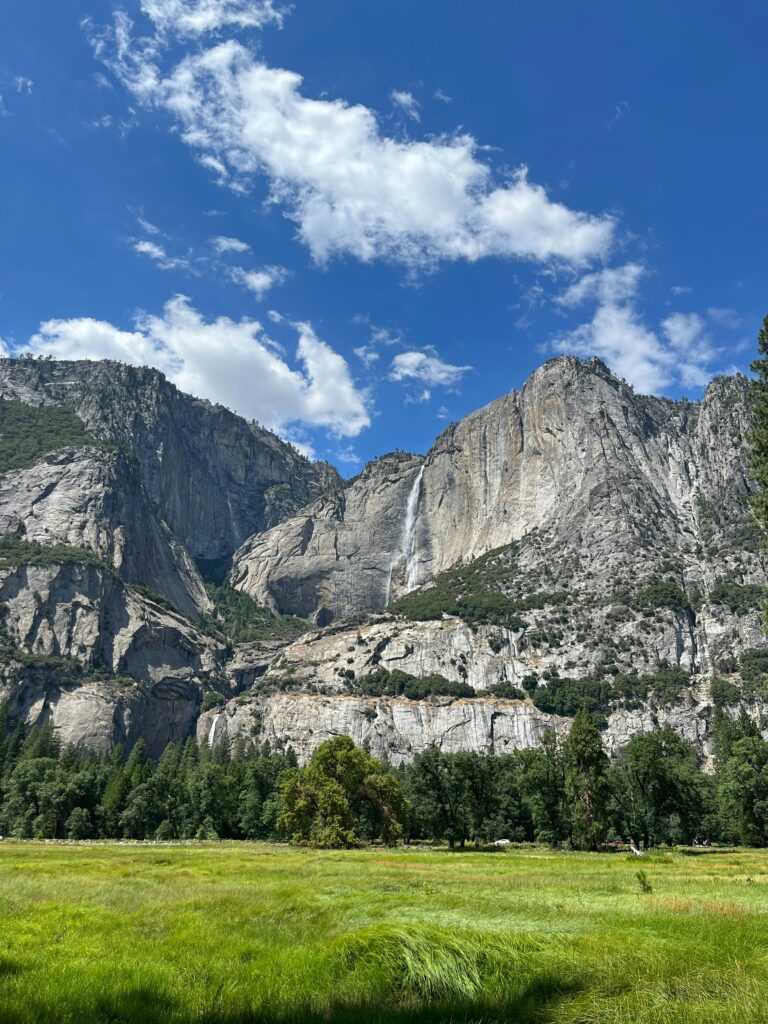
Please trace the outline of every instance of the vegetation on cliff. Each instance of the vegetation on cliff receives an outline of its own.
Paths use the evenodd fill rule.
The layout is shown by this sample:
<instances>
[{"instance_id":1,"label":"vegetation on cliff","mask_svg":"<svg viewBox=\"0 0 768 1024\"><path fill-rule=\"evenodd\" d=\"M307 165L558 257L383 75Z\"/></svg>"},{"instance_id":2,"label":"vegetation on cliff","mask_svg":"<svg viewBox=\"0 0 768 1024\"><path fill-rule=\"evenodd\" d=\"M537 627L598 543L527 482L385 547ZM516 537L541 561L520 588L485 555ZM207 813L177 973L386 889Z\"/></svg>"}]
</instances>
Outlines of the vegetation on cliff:
<instances>
[{"instance_id":1,"label":"vegetation on cliff","mask_svg":"<svg viewBox=\"0 0 768 1024\"><path fill-rule=\"evenodd\" d=\"M102 442L90 434L82 421L71 409L59 406L31 406L18 401L0 398L0 473L31 466L43 456L68 447L103 446Z\"/></svg>"}]
</instances>

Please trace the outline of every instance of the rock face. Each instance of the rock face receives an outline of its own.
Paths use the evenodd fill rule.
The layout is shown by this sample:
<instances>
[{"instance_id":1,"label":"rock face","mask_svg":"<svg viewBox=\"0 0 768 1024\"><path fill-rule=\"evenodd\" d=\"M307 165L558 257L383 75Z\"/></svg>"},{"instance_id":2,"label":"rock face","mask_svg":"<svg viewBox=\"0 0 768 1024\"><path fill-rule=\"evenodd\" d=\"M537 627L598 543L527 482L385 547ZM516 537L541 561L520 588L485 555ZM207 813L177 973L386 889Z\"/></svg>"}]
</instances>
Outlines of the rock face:
<instances>
[{"instance_id":1,"label":"rock face","mask_svg":"<svg viewBox=\"0 0 768 1024\"><path fill-rule=\"evenodd\" d=\"M215 560L228 557L249 535L278 523L338 480L335 470L324 463L313 464L273 434L219 406L183 394L157 371L110 362L66 362L4 359L0 361L0 396L33 405L60 405L72 408L96 437L121 445L136 459L143 487L178 541L196 558Z\"/></svg>"},{"instance_id":2,"label":"rock face","mask_svg":"<svg viewBox=\"0 0 768 1024\"><path fill-rule=\"evenodd\" d=\"M405 589L414 560L415 495L418 496L423 460L413 456L397 454L386 456L368 465L346 488L341 486L276 527L249 539L234 556L233 581L236 587L277 612L288 612L305 617L313 616L320 625L363 611L384 608L392 598ZM414 512L411 521L406 514L410 500Z\"/></svg>"},{"instance_id":3,"label":"rock face","mask_svg":"<svg viewBox=\"0 0 768 1024\"><path fill-rule=\"evenodd\" d=\"M200 633L184 617L165 609L125 585L119 578L97 566L71 565L22 566L0 572L0 604L4 636L13 648L29 656L5 655L0 673L0 700L8 700L11 715L32 724L50 717L64 740L106 750L121 742L130 746L141 736L156 756L170 739L182 739L194 729L204 692L221 673L223 646Z\"/></svg>"},{"instance_id":4,"label":"rock face","mask_svg":"<svg viewBox=\"0 0 768 1024\"><path fill-rule=\"evenodd\" d=\"M586 581L604 591L624 576L636 582L651 577L664 559L679 559L687 582L704 592L729 568L743 578L764 578L763 557L732 542L735 532L749 533L751 523L746 506L749 485L743 457L747 416L744 377L713 380L701 404L639 396L595 359L585 364L569 356L546 363L523 386L447 429L423 460L401 456L381 458L340 492L246 542L235 555L234 585L280 611L316 615L320 623L380 607L453 565L517 540L521 546L521 571L553 585L582 588ZM735 548L724 565L720 553L729 545Z\"/></svg>"},{"instance_id":5,"label":"rock face","mask_svg":"<svg viewBox=\"0 0 768 1024\"><path fill-rule=\"evenodd\" d=\"M538 743L544 728L567 732L570 718L545 713L529 701L500 699L533 674L544 687L557 677L609 679L620 673L652 674L665 664L692 674L678 699L663 704L652 695L607 713L606 746L613 750L636 732L666 721L697 746L704 762L712 754L712 706L707 682L716 671L734 677L743 650L765 645L758 590L768 582L760 536L747 509L750 484L743 457L748 420L744 378L717 378L700 404L639 396L598 362L563 357L545 364L520 388L446 429L425 457L400 453L383 456L346 483L327 465L310 463L277 437L217 406L185 396L155 371L109 363L0 360L0 396L38 407L65 406L79 415L98 444L63 448L0 476L0 535L74 553L56 560L0 557L0 698L28 725L50 717L63 740L105 749L143 737L156 755L167 741L194 734L212 743L230 743L238 736L293 747L304 761L324 738L344 732L397 764L429 746L501 752ZM200 621L212 608L197 566L219 570L230 561L233 587L276 612L311 618L315 628L295 642L227 645L206 634ZM386 613L400 597L461 590L449 571L483 564L477 579L520 611L502 627L469 617ZM415 700L361 696L360 681L378 668L469 684L480 697ZM213 689L225 702L201 715L203 695ZM765 709L749 706L757 721Z\"/></svg>"},{"instance_id":6,"label":"rock face","mask_svg":"<svg viewBox=\"0 0 768 1024\"><path fill-rule=\"evenodd\" d=\"M465 750L500 754L537 745L545 729L565 733L570 727L569 720L545 714L525 702L477 699L459 700L438 697L424 702L399 699L314 696L305 694L276 694L268 697L247 697L231 702L222 710L214 710L201 716L198 726L198 741L212 744L231 743L240 736L261 742L266 741L278 749L291 746L301 764L306 762L320 743L337 735L349 735L357 745L368 744L373 755L397 765L412 760L415 755L434 744L447 753Z\"/></svg>"},{"instance_id":7,"label":"rock face","mask_svg":"<svg viewBox=\"0 0 768 1024\"><path fill-rule=\"evenodd\" d=\"M400 698L369 698L346 696L281 693L244 695L201 715L196 729L199 743L232 745L239 737L255 743L269 742L274 749L292 748L300 764L306 764L319 744L338 735L349 735L357 745L368 745L372 753L394 765L411 762L415 755L434 745L447 754L467 750L489 754L502 754L537 746L545 729L564 737L571 728L571 718L544 713L528 702L510 700L431 698L417 702ZM617 710L610 715L603 736L605 747L611 755L636 734L668 725L696 749L703 767L711 768L714 751L713 707L706 694L686 693L676 703L666 706L650 701L631 711ZM742 706L759 725L764 738L768 738L765 701ZM733 715L740 713L741 707L730 709Z\"/></svg>"},{"instance_id":8,"label":"rock face","mask_svg":"<svg viewBox=\"0 0 768 1024\"><path fill-rule=\"evenodd\" d=\"M86 448L81 450L65 449L46 456L30 467L8 472L0 480L0 532L45 545L59 544L88 549L104 560L127 582L144 585L166 596L184 613L193 616L210 610L211 604L194 563L184 548L157 515L133 466L122 451Z\"/></svg>"}]
</instances>

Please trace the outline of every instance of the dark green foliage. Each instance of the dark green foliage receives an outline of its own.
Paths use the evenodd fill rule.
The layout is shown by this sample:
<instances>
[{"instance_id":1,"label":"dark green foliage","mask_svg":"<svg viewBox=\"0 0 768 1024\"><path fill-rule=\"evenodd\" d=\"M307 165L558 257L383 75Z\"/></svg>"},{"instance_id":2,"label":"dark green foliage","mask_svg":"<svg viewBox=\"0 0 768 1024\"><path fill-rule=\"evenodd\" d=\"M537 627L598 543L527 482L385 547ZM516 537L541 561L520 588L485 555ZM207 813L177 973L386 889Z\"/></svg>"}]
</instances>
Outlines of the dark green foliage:
<instances>
[{"instance_id":1,"label":"dark green foliage","mask_svg":"<svg viewBox=\"0 0 768 1024\"><path fill-rule=\"evenodd\" d=\"M288 773L281 785L282 810L278 819L278 827L293 843L321 848L353 847L359 844L362 838L376 838L388 845L394 845L401 836L406 806L398 780L390 773L384 772L380 763L361 750L347 736L339 736L320 745L307 766Z\"/></svg>"},{"instance_id":2,"label":"dark green foliage","mask_svg":"<svg viewBox=\"0 0 768 1024\"><path fill-rule=\"evenodd\" d=\"M751 648L744 651L741 655L739 661L739 671L743 681L750 684L760 684L764 683L768 674L768 647L763 648Z\"/></svg>"},{"instance_id":3,"label":"dark green foliage","mask_svg":"<svg viewBox=\"0 0 768 1024\"><path fill-rule=\"evenodd\" d=\"M514 561L518 546L513 544L503 548L496 549L465 565L458 566L436 576L429 586L404 596L390 606L391 611L416 621L437 620L448 614L459 617L468 623L496 625L517 631L526 627L519 614L520 605L502 592L502 587L515 575Z\"/></svg>"},{"instance_id":4,"label":"dark green foliage","mask_svg":"<svg viewBox=\"0 0 768 1024\"><path fill-rule=\"evenodd\" d=\"M214 690L209 690L204 693L201 707L201 711L204 713L210 710L214 707L222 705L226 702L225 696L219 692Z\"/></svg>"},{"instance_id":5,"label":"dark green foliage","mask_svg":"<svg viewBox=\"0 0 768 1024\"><path fill-rule=\"evenodd\" d=\"M512 685L511 683L504 681L496 685L489 693L495 698L515 700L526 700L526 693L522 690Z\"/></svg>"},{"instance_id":6,"label":"dark green foliage","mask_svg":"<svg viewBox=\"0 0 768 1024\"><path fill-rule=\"evenodd\" d=\"M139 740L126 760L121 749L102 757L74 746L60 750L49 723L28 732L10 722L6 710L0 705L0 833L23 838L128 838L132 839L249 838L278 838L276 823L282 777L297 764L291 753L270 752L269 748L238 743L231 754L218 748L210 750L191 739L184 744L170 743L156 765L147 757L143 742Z\"/></svg>"},{"instance_id":7,"label":"dark green foliage","mask_svg":"<svg viewBox=\"0 0 768 1024\"><path fill-rule=\"evenodd\" d=\"M732 746L729 757L720 770L718 782L718 800L721 825L727 841L764 847L768 844L768 743L759 736L751 735L735 741Z\"/></svg>"},{"instance_id":8,"label":"dark green foliage","mask_svg":"<svg viewBox=\"0 0 768 1024\"><path fill-rule=\"evenodd\" d=\"M43 456L67 447L102 446L102 443L89 434L84 424L71 409L54 406L34 407L14 400L0 399L0 473L31 466Z\"/></svg>"},{"instance_id":9,"label":"dark green foliage","mask_svg":"<svg viewBox=\"0 0 768 1024\"><path fill-rule=\"evenodd\" d=\"M681 841L701 831L704 803L694 752L669 726L653 732L635 735L619 753L611 770L611 784L614 825L619 834L628 834L636 845L648 846Z\"/></svg>"},{"instance_id":10,"label":"dark green foliage","mask_svg":"<svg viewBox=\"0 0 768 1024\"><path fill-rule=\"evenodd\" d=\"M422 677L416 677L400 670L389 671L380 667L371 673L354 680L348 680L347 684L352 691L360 695L377 697L384 696L400 696L413 700L421 700L433 695L439 695L459 697L476 697L476 691L465 682L449 680L438 674Z\"/></svg>"},{"instance_id":11,"label":"dark green foliage","mask_svg":"<svg viewBox=\"0 0 768 1024\"><path fill-rule=\"evenodd\" d=\"M200 627L224 636L229 642L235 644L268 640L291 640L306 632L310 625L305 620L294 616L276 617L247 595L226 584L219 585L207 584L207 591L215 606L214 614L201 619Z\"/></svg>"},{"instance_id":12,"label":"dark green foliage","mask_svg":"<svg viewBox=\"0 0 768 1024\"><path fill-rule=\"evenodd\" d=\"M592 712L599 713L607 712L610 708L613 692L611 684L603 680L593 679L577 679L554 677L546 680L546 685L539 685L533 696L533 701L538 708L545 712L574 717L580 709L585 708Z\"/></svg>"},{"instance_id":13,"label":"dark green foliage","mask_svg":"<svg viewBox=\"0 0 768 1024\"><path fill-rule=\"evenodd\" d=\"M589 711L583 708L577 712L565 745L565 794L569 804L572 842L577 848L595 851L603 844L607 830L607 807L609 795L608 761L596 723Z\"/></svg>"},{"instance_id":14,"label":"dark green foliage","mask_svg":"<svg viewBox=\"0 0 768 1024\"><path fill-rule=\"evenodd\" d=\"M633 606L642 611L649 612L664 608L680 613L685 612L690 606L690 599L679 586L669 579L660 579L655 581L636 594L632 599Z\"/></svg>"},{"instance_id":15,"label":"dark green foliage","mask_svg":"<svg viewBox=\"0 0 768 1024\"><path fill-rule=\"evenodd\" d=\"M738 702L741 697L741 692L737 686L721 678L717 677L711 680L710 691L713 704L718 708L730 706Z\"/></svg>"},{"instance_id":16,"label":"dark green foliage","mask_svg":"<svg viewBox=\"0 0 768 1024\"><path fill-rule=\"evenodd\" d=\"M100 557L88 549L60 544L43 546L36 542L29 542L10 534L0 534L0 568L10 568L22 565L59 565L80 564L98 567L106 571L111 571Z\"/></svg>"},{"instance_id":17,"label":"dark green foliage","mask_svg":"<svg viewBox=\"0 0 768 1024\"><path fill-rule=\"evenodd\" d=\"M447 754L431 747L394 772L343 736L320 745L310 765L299 771L293 754L238 740L232 749L197 744L194 739L168 745L156 764L149 759L140 740L126 758L121 748L102 756L77 747L60 748L49 722L28 731L11 720L6 707L0 703L0 833L20 838L239 839L287 839L320 846L347 846L375 840L394 843L403 829L407 838L483 845L498 839L596 847L609 832L650 845L703 839L765 844L768 839L768 747L746 715L733 720L718 708L715 725L719 774L713 779L696 771L695 751L667 728L634 737L609 768L591 715L581 711L566 742L545 731L538 747L497 756L468 753Z\"/></svg>"},{"instance_id":18,"label":"dark green foliage","mask_svg":"<svg viewBox=\"0 0 768 1024\"><path fill-rule=\"evenodd\" d=\"M762 607L766 597L765 588L757 585L740 585L732 581L720 580L713 588L708 597L709 603L727 606L732 613L742 615Z\"/></svg>"}]
</instances>

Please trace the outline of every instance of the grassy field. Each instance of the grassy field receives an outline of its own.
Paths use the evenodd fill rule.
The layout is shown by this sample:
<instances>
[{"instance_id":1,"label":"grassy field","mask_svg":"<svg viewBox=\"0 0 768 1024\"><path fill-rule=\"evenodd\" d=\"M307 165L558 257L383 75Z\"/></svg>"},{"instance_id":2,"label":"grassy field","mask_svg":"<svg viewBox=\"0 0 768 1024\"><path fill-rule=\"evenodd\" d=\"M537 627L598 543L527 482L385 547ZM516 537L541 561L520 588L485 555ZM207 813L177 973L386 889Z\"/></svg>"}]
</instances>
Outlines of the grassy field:
<instances>
[{"instance_id":1,"label":"grassy field","mask_svg":"<svg viewBox=\"0 0 768 1024\"><path fill-rule=\"evenodd\" d=\"M651 854L641 862L624 854L556 854L530 849L483 854L411 850L320 853L259 844L216 844L181 847L4 843L0 845L0 1022L211 1022L442 1022L710 1022L718 1024L768 1021L768 862L761 851L706 851ZM653 891L644 893L635 874L641 866Z\"/></svg>"}]
</instances>

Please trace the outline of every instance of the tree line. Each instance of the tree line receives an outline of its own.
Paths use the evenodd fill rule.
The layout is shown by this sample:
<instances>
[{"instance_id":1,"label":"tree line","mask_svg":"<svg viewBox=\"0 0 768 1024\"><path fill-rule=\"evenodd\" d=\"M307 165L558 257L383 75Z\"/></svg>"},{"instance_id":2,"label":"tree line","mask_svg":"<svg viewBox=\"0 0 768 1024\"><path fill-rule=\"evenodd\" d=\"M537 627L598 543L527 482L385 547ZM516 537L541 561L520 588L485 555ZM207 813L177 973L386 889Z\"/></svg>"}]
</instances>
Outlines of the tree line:
<instances>
[{"instance_id":1,"label":"tree line","mask_svg":"<svg viewBox=\"0 0 768 1024\"><path fill-rule=\"evenodd\" d=\"M223 744L210 748L193 740L169 744L155 763L140 740L127 755L121 748L100 755L81 747L61 747L49 722L29 730L12 723L0 707L0 833L19 838L175 840L268 839L322 847L348 847L368 842L439 841L452 847L481 846L503 839L593 850L620 839L645 848L660 844L724 842L768 846L768 744L745 713L736 718L719 709L715 716L716 772L707 775L698 769L695 750L668 727L636 735L609 761L595 717L586 709L579 710L565 739L546 732L539 747L501 755L445 753L434 746L417 755L412 763L395 768L373 757L344 736L322 743L306 766L300 768L292 751L278 751L239 740L230 751Z\"/></svg>"}]
</instances>

